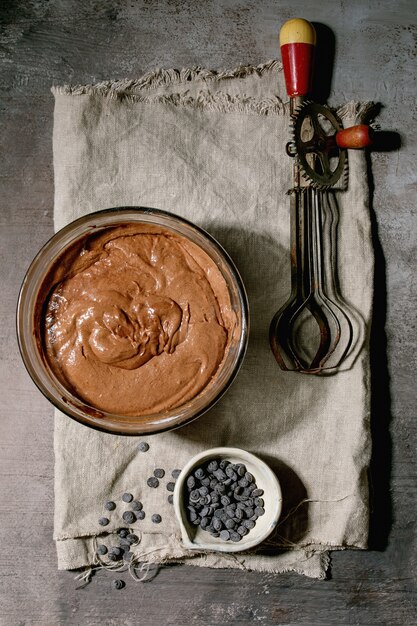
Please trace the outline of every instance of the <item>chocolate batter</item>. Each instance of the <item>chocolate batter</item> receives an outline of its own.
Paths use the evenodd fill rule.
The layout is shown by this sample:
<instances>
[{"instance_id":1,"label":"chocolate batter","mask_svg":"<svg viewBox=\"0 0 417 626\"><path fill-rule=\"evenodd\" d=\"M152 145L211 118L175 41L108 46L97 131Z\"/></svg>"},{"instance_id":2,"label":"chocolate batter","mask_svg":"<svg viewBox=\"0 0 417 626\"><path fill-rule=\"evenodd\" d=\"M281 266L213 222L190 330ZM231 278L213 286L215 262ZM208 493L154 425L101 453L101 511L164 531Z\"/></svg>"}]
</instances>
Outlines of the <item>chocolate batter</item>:
<instances>
[{"instance_id":1,"label":"chocolate batter","mask_svg":"<svg viewBox=\"0 0 417 626\"><path fill-rule=\"evenodd\" d=\"M41 334L39 343L49 367L64 386L76 396L95 408L120 415L141 416L171 409L190 401L210 383L218 372L225 356L236 324L236 317L232 310L227 285L216 265L202 249L185 238L165 229L142 223L131 223L107 228L83 238L67 249L49 271L39 295L38 317Z\"/></svg>"}]
</instances>

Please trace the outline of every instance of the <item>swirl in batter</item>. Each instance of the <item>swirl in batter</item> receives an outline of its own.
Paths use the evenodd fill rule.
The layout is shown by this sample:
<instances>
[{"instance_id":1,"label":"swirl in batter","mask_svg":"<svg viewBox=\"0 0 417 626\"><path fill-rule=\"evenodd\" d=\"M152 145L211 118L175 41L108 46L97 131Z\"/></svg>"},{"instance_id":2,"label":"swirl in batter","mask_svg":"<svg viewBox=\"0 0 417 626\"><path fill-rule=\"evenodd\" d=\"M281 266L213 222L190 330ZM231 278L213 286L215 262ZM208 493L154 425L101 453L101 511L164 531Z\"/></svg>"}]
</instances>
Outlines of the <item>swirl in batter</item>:
<instances>
[{"instance_id":1,"label":"swirl in batter","mask_svg":"<svg viewBox=\"0 0 417 626\"><path fill-rule=\"evenodd\" d=\"M226 354L237 319L232 310L227 285L216 265L200 247L173 232L142 223L131 223L111 227L80 240L66 251L48 272L39 299L46 301L41 313L42 348L50 368L62 383L76 396L97 409L128 416L142 416L178 407L198 395L215 377Z\"/></svg>"}]
</instances>

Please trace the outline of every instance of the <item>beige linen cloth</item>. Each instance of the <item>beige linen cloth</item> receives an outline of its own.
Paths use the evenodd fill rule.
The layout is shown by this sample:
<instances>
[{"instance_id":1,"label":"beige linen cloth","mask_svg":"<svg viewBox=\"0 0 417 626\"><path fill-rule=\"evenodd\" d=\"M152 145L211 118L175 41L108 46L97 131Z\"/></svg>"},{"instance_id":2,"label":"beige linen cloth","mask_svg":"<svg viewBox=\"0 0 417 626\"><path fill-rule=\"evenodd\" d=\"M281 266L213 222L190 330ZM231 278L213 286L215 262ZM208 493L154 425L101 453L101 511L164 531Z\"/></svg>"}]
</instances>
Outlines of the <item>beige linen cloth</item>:
<instances>
[{"instance_id":1,"label":"beige linen cloth","mask_svg":"<svg viewBox=\"0 0 417 626\"><path fill-rule=\"evenodd\" d=\"M136 81L121 81L90 86L55 88L54 150L56 230L86 213L110 207L141 206L160 208L190 219L213 234L232 256L246 285L251 313L251 330L248 352L236 381L217 405L197 421L174 432L146 437L151 449L146 453L138 452L139 438L114 436L90 430L58 412L55 419L55 534L59 569L78 568L94 564L96 538L104 529L97 524L106 499L118 501L118 508L111 514L106 533L125 525L121 520L121 496L126 490L143 502L147 518L132 525L142 541L133 549L135 556L146 562L178 561L200 566L235 568L272 572L295 571L317 578L325 577L329 549L366 548L369 514L367 472L370 456L369 405L369 323L371 313L373 266L365 159L361 152L349 154L349 189L340 195L339 274L342 293L361 315L367 326L364 347L352 367L331 377L308 376L280 371L268 346L268 328L272 316L288 297L290 284L289 229L289 199L286 193L291 186L291 163L284 150L288 138L289 118L280 63L273 61L258 67L242 67L232 71L216 72L201 69L159 70ZM275 534L260 550L237 555L197 554L183 549L172 505L168 504L166 486L172 469L181 468L190 457L203 449L226 445L241 447L261 456L273 467L282 485L284 505L281 521ZM367 107L351 103L338 110L346 126L357 122ZM157 466L168 472L158 489L150 489L145 482ZM153 513L161 513L163 523L156 525L150 521Z\"/></svg>"}]
</instances>

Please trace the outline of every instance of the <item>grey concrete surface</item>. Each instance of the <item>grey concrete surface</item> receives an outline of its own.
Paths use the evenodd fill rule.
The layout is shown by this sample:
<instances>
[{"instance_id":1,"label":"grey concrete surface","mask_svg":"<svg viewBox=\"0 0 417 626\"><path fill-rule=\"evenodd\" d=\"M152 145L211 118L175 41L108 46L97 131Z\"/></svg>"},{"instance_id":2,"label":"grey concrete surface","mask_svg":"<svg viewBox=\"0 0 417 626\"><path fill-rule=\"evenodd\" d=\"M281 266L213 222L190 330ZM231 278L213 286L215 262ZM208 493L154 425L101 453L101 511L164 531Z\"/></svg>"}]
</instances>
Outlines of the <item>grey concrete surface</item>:
<instances>
[{"instance_id":1,"label":"grey concrete surface","mask_svg":"<svg viewBox=\"0 0 417 626\"><path fill-rule=\"evenodd\" d=\"M416 519L416 278L416 88L417 20L414 0L314 0L310 2L274 0L4 0L0 6L0 77L1 155L0 238L1 318L0 525L0 623L7 626L36 624L183 625L242 624L324 626L328 624L404 625L417 624L415 527ZM328 37L327 60L333 59L333 74L328 101L333 105L352 99L372 99L382 104L378 122L383 129L398 132L402 148L370 154L371 188L376 257L373 381L373 423L374 449L372 465L374 504L371 531L371 551L333 553L331 574L326 582L310 581L294 574L276 575L168 567L147 585L130 585L122 592L111 591L108 576L99 574L87 588L76 591L71 573L57 572L52 534L53 490L52 408L30 381L20 360L15 337L14 314L19 284L32 257L52 233L53 181L51 140L53 103L50 84L92 82L109 78L135 77L156 66L178 67L196 64L213 68L260 62L279 56L277 33L284 20L299 15L322 25L322 33Z\"/></svg>"}]
</instances>

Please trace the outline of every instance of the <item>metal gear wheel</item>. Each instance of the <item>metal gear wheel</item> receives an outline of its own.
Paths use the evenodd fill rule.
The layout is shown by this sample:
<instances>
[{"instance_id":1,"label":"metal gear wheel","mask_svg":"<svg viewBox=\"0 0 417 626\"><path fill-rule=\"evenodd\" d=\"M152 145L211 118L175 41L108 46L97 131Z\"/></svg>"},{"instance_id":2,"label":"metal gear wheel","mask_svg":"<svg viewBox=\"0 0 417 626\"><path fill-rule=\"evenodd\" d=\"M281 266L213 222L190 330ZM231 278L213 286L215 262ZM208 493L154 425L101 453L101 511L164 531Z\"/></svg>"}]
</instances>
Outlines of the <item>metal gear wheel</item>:
<instances>
[{"instance_id":1,"label":"metal gear wheel","mask_svg":"<svg viewBox=\"0 0 417 626\"><path fill-rule=\"evenodd\" d=\"M347 151L338 147L334 139L335 134L343 128L336 116L328 107L306 100L301 106L297 108L292 117L292 139L287 146L287 153L291 156L295 156L303 177L314 187L325 189L333 186L346 175L347 161Z\"/></svg>"}]
</instances>

